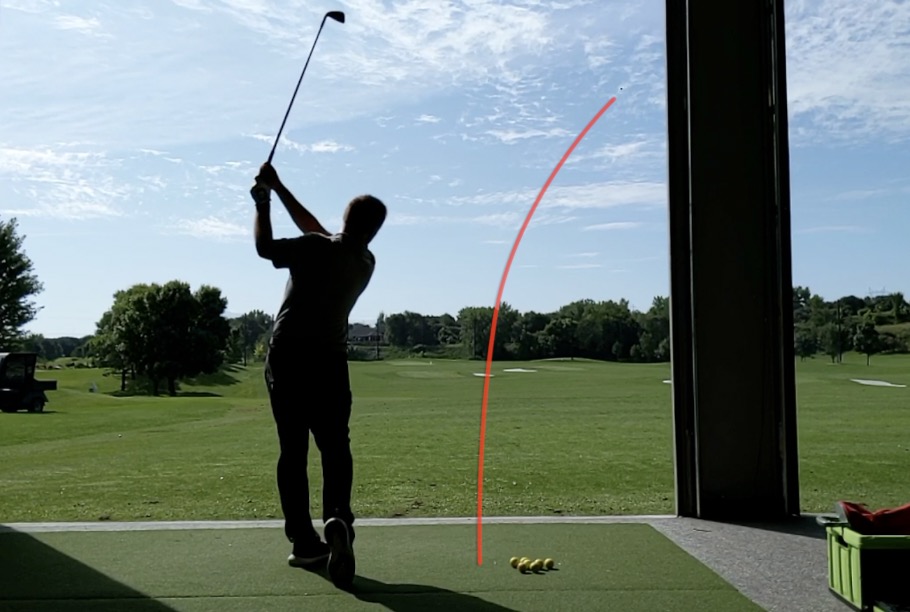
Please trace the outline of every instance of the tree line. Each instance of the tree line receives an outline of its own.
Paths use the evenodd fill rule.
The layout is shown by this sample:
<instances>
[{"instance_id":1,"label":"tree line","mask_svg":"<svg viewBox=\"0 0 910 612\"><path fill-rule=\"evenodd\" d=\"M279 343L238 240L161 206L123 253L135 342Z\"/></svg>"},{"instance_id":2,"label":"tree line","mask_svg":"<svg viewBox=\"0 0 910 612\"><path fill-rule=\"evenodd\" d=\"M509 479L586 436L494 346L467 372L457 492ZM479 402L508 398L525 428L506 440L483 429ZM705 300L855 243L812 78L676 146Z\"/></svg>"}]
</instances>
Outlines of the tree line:
<instances>
[{"instance_id":1,"label":"tree line","mask_svg":"<svg viewBox=\"0 0 910 612\"><path fill-rule=\"evenodd\" d=\"M493 358L501 360L527 360L564 357L580 357L612 361L656 362L669 360L669 299L659 296L654 298L649 310L642 312L632 309L627 300L611 301L577 300L551 312L519 311L507 303L500 304L493 341ZM432 353L448 347L447 355L486 360L490 347L494 307L463 307L456 315L429 316L409 311L387 315L381 313L376 323L377 340L396 348L418 353Z\"/></svg>"},{"instance_id":2,"label":"tree line","mask_svg":"<svg viewBox=\"0 0 910 612\"><path fill-rule=\"evenodd\" d=\"M0 223L0 351L23 350L36 352L44 361L75 356L120 375L122 390L142 385L156 395L162 386L174 395L179 381L216 372L227 364L244 364L264 358L274 318L258 309L233 318L225 317L227 301L218 288L204 285L193 292L187 283L175 280L162 284L137 284L115 293L110 308L97 320L95 333L81 338L68 337L50 338L21 332L39 311L30 298L43 289L22 249L22 239L15 234L15 222ZM633 309L627 300L609 301L577 300L551 312L521 312L505 302L499 307L492 357L499 360L525 360L566 357L584 357L608 361L665 362L670 360L669 298L657 295L646 312ZM802 359L824 354L838 363L849 350L865 354L868 362L877 353L910 352L910 307L901 292L862 298L850 295L828 302L805 286L793 289L794 351ZM401 352L486 360L490 346L494 307L469 306L453 314L427 315L409 311L379 315L373 326L351 325L351 358L381 355L380 346Z\"/></svg>"}]
</instances>

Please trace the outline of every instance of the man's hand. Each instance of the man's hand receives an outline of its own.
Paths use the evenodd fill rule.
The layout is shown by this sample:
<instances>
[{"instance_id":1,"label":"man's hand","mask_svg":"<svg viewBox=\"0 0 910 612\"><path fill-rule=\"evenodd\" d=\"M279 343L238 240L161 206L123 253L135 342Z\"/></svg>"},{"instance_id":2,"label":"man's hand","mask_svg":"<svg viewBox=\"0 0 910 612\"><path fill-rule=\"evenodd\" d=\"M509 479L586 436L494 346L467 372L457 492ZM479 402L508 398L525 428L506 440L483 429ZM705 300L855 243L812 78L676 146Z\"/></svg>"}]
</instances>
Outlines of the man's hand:
<instances>
[{"instance_id":1,"label":"man's hand","mask_svg":"<svg viewBox=\"0 0 910 612\"><path fill-rule=\"evenodd\" d=\"M260 167L259 175L257 177L257 181L262 183L267 187L274 190L278 188L281 184L281 182L276 170L268 161Z\"/></svg>"},{"instance_id":2,"label":"man's hand","mask_svg":"<svg viewBox=\"0 0 910 612\"><path fill-rule=\"evenodd\" d=\"M270 204L270 189L257 178L257 182L253 186L250 191L252 197L257 207Z\"/></svg>"}]
</instances>

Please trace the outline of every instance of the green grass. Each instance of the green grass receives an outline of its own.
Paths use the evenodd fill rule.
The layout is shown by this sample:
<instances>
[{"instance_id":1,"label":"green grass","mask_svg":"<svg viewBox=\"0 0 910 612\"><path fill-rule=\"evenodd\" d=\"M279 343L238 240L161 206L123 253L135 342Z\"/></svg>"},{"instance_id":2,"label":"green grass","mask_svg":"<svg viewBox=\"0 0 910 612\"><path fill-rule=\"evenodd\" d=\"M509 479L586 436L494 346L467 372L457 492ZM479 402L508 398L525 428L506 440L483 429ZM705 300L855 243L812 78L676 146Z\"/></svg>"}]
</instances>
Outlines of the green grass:
<instances>
[{"instance_id":1,"label":"green grass","mask_svg":"<svg viewBox=\"0 0 910 612\"><path fill-rule=\"evenodd\" d=\"M179 397L118 396L119 379L89 368L39 372L39 376L60 381L45 414L0 414L0 520L7 522L47 520L139 520L281 518L274 481L277 442L259 365L183 384ZM674 509L671 401L668 364L646 365L612 364L580 360L494 364L487 421L484 494L486 515L673 513ZM351 363L355 402L351 436L355 458L355 512L362 517L426 516L469 516L476 513L476 486L482 386L483 362L406 359ZM910 388L865 387L848 379L869 378L910 385L910 356L875 356L868 368L862 355L847 355L845 364L833 365L823 358L798 363L802 506L805 511L828 511L835 499L854 498L878 506L904 503L905 475L910 453ZM319 459L311 446L314 517L319 517ZM535 373L508 373L503 368L536 369ZM99 393L88 392L92 381L99 385Z\"/></svg>"}]
</instances>

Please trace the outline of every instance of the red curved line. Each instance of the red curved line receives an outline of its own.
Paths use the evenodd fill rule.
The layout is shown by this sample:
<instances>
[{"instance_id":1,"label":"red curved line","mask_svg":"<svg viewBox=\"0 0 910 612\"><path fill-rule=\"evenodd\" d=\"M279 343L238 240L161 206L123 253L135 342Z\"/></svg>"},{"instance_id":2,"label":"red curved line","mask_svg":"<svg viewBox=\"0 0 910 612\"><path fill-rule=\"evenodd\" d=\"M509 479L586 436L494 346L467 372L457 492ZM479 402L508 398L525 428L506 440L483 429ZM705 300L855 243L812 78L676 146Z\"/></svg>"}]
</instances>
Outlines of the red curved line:
<instances>
[{"instance_id":1,"label":"red curved line","mask_svg":"<svg viewBox=\"0 0 910 612\"><path fill-rule=\"evenodd\" d=\"M589 131L616 100L614 96L603 106L578 135L557 164L543 186L524 221L514 243L501 279L492 318L483 388L478 473L477 514L477 564L482 566L482 525L483 503L483 474L486 424L489 390L489 386L494 344L500 306L505 285L516 253L525 231L539 204L555 177L573 151Z\"/></svg>"}]
</instances>

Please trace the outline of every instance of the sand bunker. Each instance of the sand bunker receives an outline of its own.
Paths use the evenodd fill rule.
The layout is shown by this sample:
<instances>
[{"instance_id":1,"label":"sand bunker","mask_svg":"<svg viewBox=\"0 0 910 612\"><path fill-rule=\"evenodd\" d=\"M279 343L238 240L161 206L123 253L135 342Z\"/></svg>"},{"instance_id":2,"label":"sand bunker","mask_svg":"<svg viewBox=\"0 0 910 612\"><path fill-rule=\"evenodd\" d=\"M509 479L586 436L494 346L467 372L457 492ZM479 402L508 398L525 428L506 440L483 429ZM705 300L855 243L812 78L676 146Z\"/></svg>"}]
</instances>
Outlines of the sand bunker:
<instances>
[{"instance_id":1,"label":"sand bunker","mask_svg":"<svg viewBox=\"0 0 910 612\"><path fill-rule=\"evenodd\" d=\"M666 384L672 384L672 380L663 380L662 382Z\"/></svg>"},{"instance_id":2,"label":"sand bunker","mask_svg":"<svg viewBox=\"0 0 910 612\"><path fill-rule=\"evenodd\" d=\"M902 388L906 388L906 385L895 384L884 381L875 380L857 379L850 379L854 382L865 385L874 386L891 387Z\"/></svg>"},{"instance_id":3,"label":"sand bunker","mask_svg":"<svg viewBox=\"0 0 910 612\"><path fill-rule=\"evenodd\" d=\"M483 372L476 372L472 374L475 376L481 377L485 377L487 375ZM491 377L496 376L493 374L488 375Z\"/></svg>"},{"instance_id":4,"label":"sand bunker","mask_svg":"<svg viewBox=\"0 0 910 612\"><path fill-rule=\"evenodd\" d=\"M538 370L519 368L512 368L508 369L504 369L505 372L523 372L528 373L535 372Z\"/></svg>"}]
</instances>

